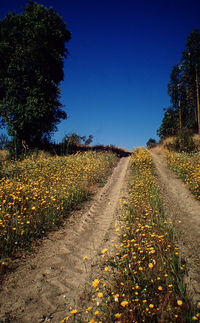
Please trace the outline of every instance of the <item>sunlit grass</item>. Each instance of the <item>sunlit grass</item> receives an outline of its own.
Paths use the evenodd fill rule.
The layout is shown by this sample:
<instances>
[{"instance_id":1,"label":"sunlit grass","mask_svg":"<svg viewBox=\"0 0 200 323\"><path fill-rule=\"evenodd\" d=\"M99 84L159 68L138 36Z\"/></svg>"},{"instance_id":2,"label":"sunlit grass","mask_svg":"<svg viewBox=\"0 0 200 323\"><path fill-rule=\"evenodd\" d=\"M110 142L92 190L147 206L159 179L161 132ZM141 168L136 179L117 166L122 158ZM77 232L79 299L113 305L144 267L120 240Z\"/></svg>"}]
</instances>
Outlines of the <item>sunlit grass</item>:
<instances>
[{"instance_id":1,"label":"sunlit grass","mask_svg":"<svg viewBox=\"0 0 200 323\"><path fill-rule=\"evenodd\" d=\"M166 150L165 155L168 164L171 169L175 171L178 175L187 185L191 191L195 196L198 199L200 199L200 154L198 153L189 154L187 153L179 153Z\"/></svg>"},{"instance_id":2,"label":"sunlit grass","mask_svg":"<svg viewBox=\"0 0 200 323\"><path fill-rule=\"evenodd\" d=\"M187 299L183 279L185 267L181 260L178 249L174 242L174 233L166 215L162 203L154 174L151 156L147 150L143 149L137 149L133 152L131 163L132 173L129 194L128 198L121 201L123 210L123 216L120 222L115 227L116 232L119 236L119 240L113 248L115 251L114 255L104 248L101 253L104 263L104 269L101 275L91 282L91 287L88 293L90 297L85 305L81 308L76 308L74 313L70 312L62 322L70 321L85 322L177 322L191 322L199 319L200 314L192 315L192 311L190 303Z\"/></svg>"},{"instance_id":3,"label":"sunlit grass","mask_svg":"<svg viewBox=\"0 0 200 323\"><path fill-rule=\"evenodd\" d=\"M18 248L28 244L34 238L39 236L61 222L63 218L72 209L88 198L92 191L92 186L105 180L112 168L116 163L116 156L110 153L102 153L88 152L64 157L53 157L42 154L37 157L32 156L22 161L12 162L3 161L1 170L0 187L0 258L2 263L4 263L4 258L9 255Z\"/></svg>"}]
</instances>

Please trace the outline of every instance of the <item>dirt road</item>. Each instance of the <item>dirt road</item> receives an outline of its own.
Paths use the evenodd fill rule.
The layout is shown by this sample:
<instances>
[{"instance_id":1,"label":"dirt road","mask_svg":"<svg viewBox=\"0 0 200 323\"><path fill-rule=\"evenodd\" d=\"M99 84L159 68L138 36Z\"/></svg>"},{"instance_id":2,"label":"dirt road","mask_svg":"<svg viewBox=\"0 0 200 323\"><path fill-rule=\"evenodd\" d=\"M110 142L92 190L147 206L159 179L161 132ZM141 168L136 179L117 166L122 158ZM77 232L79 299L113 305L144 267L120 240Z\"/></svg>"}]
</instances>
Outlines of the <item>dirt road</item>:
<instances>
[{"instance_id":1,"label":"dirt road","mask_svg":"<svg viewBox=\"0 0 200 323\"><path fill-rule=\"evenodd\" d=\"M177 238L177 242L183 256L185 258L188 270L188 274L185 280L188 293L195 303L200 301L200 202L195 199L181 179L178 178L175 173L169 170L159 150L156 148L151 151L153 157L153 161L155 166L166 211L171 218L172 222L173 222Z\"/></svg>"},{"instance_id":2,"label":"dirt road","mask_svg":"<svg viewBox=\"0 0 200 323\"><path fill-rule=\"evenodd\" d=\"M36 254L28 257L20 264L18 268L6 276L0 291L0 322L18 322L22 323L29 322L45 322L49 321L58 323L63 318L78 299L84 288L84 286L94 269L92 266L95 262L100 251L108 245L114 231L114 226L119 214L119 200L126 190L128 175L128 165L130 158L121 158L120 162L113 172L107 183L98 193L87 209L87 210L76 212L67 220L63 227L56 232L49 234ZM87 260L83 261L83 256L87 256Z\"/></svg>"}]
</instances>

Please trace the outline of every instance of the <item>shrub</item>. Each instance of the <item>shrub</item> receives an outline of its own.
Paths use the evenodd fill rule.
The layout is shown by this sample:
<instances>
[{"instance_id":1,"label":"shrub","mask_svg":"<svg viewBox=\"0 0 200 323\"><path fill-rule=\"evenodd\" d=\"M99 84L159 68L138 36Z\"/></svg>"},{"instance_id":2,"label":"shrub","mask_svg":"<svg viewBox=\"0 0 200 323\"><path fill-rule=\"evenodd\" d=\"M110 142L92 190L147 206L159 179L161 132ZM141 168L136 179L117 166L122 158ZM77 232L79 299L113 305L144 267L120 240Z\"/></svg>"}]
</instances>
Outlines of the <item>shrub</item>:
<instances>
[{"instance_id":1,"label":"shrub","mask_svg":"<svg viewBox=\"0 0 200 323\"><path fill-rule=\"evenodd\" d=\"M156 146L156 144L157 144L155 139L150 138L147 142L146 145L148 148L152 148Z\"/></svg>"},{"instance_id":2,"label":"shrub","mask_svg":"<svg viewBox=\"0 0 200 323\"><path fill-rule=\"evenodd\" d=\"M195 151L195 144L193 138L193 133L191 130L187 129L185 129L177 135L177 136L172 143L171 141L168 145L167 143L166 146L169 150L173 150L179 152L191 152Z\"/></svg>"},{"instance_id":3,"label":"shrub","mask_svg":"<svg viewBox=\"0 0 200 323\"><path fill-rule=\"evenodd\" d=\"M1 134L0 137L0 149L7 149L8 148L9 140L8 136L4 134Z\"/></svg>"}]
</instances>

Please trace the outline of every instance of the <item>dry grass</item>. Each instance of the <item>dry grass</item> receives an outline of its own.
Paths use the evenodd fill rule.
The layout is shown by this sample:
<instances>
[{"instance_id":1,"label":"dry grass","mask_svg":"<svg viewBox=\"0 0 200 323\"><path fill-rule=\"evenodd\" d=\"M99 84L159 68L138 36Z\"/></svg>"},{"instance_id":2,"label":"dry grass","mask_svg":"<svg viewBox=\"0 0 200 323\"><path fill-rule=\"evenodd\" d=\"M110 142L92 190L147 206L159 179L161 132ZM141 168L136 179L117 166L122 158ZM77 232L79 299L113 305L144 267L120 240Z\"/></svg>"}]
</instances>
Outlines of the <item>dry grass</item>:
<instances>
[{"instance_id":1,"label":"dry grass","mask_svg":"<svg viewBox=\"0 0 200 323\"><path fill-rule=\"evenodd\" d=\"M9 155L8 151L6 150L0 150L0 162L3 162L7 160Z\"/></svg>"}]
</instances>

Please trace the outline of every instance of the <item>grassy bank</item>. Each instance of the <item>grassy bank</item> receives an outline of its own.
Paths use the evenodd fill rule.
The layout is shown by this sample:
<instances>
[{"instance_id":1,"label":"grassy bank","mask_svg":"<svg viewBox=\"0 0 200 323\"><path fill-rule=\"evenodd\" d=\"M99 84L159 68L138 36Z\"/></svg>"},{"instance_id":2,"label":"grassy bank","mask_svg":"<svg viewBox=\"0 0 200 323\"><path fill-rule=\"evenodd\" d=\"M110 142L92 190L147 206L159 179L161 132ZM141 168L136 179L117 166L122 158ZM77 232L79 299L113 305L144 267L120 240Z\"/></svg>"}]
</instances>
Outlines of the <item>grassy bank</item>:
<instances>
[{"instance_id":1,"label":"grassy bank","mask_svg":"<svg viewBox=\"0 0 200 323\"><path fill-rule=\"evenodd\" d=\"M190 190L195 196L198 199L200 199L200 152L191 154L185 153L179 153L166 150L165 155L168 165L172 170L176 172L179 177L183 180Z\"/></svg>"},{"instance_id":2,"label":"grassy bank","mask_svg":"<svg viewBox=\"0 0 200 323\"><path fill-rule=\"evenodd\" d=\"M105 182L106 178L117 161L116 155L108 152L106 153L87 152L63 157L52 157L45 154L41 154L36 157L32 156L22 161L10 162L2 162L0 174L0 206L1 210L0 219L0 255L1 263L4 264L4 258L12 254L15 250L28 244L36 237L40 237L45 232L61 222L63 218L67 213L89 197L92 192L92 187L96 184Z\"/></svg>"}]
</instances>

